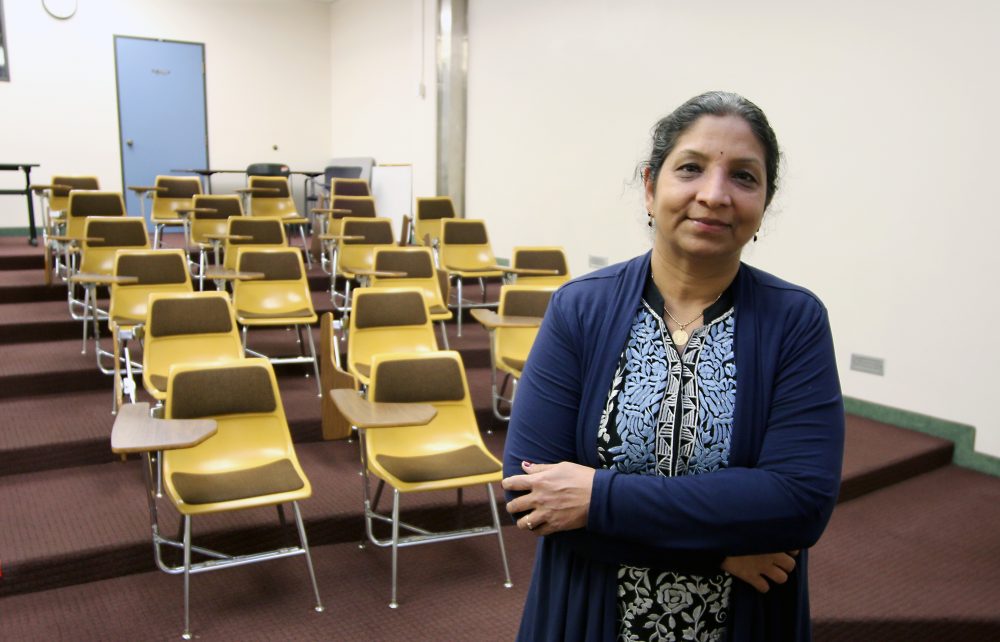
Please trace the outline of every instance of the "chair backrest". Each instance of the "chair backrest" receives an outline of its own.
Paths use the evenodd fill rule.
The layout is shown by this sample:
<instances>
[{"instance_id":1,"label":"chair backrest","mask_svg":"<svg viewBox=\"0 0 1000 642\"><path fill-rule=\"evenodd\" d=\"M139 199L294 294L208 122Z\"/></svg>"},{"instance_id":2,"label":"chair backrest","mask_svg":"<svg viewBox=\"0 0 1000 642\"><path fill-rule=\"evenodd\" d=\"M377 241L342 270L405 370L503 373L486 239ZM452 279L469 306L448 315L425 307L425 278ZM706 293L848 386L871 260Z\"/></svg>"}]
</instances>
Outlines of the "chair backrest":
<instances>
[{"instance_id":1,"label":"chair backrest","mask_svg":"<svg viewBox=\"0 0 1000 642\"><path fill-rule=\"evenodd\" d=\"M469 446L483 446L471 400L461 356L456 351L438 351L432 353L410 354L378 354L373 359L371 381L367 397L374 402L424 403L431 405L438 411L436 417L426 426L372 430L365 435L368 461L378 463L383 456L412 456L416 454L437 454L443 451L454 451Z\"/></svg>"},{"instance_id":2,"label":"chair backrest","mask_svg":"<svg viewBox=\"0 0 1000 642\"><path fill-rule=\"evenodd\" d=\"M208 244L207 234L219 235L226 234L228 230L228 219L233 216L242 216L243 212L241 201L237 195L216 195L198 194L194 196L192 206L195 208L214 209L214 213L193 213L189 217L191 239L193 243Z\"/></svg>"},{"instance_id":3,"label":"chair backrest","mask_svg":"<svg viewBox=\"0 0 1000 642\"><path fill-rule=\"evenodd\" d=\"M243 358L243 349L230 299L224 291L180 293L151 293L148 298L143 351L143 384L146 390L157 399L165 398L169 371L174 365L187 362L216 363Z\"/></svg>"},{"instance_id":4,"label":"chair backrest","mask_svg":"<svg viewBox=\"0 0 1000 642\"><path fill-rule=\"evenodd\" d=\"M259 319L287 318L289 323L313 323L317 320L301 252L298 248L275 248L239 247L236 254L236 266L239 271L261 273L264 278L256 280L238 280L233 283L233 304L237 312L237 317L243 319Z\"/></svg>"},{"instance_id":5,"label":"chair backrest","mask_svg":"<svg viewBox=\"0 0 1000 642\"><path fill-rule=\"evenodd\" d=\"M440 264L444 267L451 269L480 269L496 265L496 259L490 244L485 224L482 220L458 219L443 219L440 241Z\"/></svg>"},{"instance_id":6,"label":"chair backrest","mask_svg":"<svg viewBox=\"0 0 1000 642\"><path fill-rule=\"evenodd\" d=\"M515 284L501 286L498 312L501 316L544 317L549 302L556 286L544 286ZM500 327L495 330L495 357L500 360L507 360L509 365L517 370L521 370L537 335L538 328L522 328Z\"/></svg>"},{"instance_id":7,"label":"chair backrest","mask_svg":"<svg viewBox=\"0 0 1000 642\"><path fill-rule=\"evenodd\" d=\"M175 210L192 207L194 196L201 193L201 180L197 177L157 176L155 182L156 187L162 188L167 191L152 191L151 219L154 223L160 220L176 220L178 216Z\"/></svg>"},{"instance_id":8,"label":"chair backrest","mask_svg":"<svg viewBox=\"0 0 1000 642\"><path fill-rule=\"evenodd\" d=\"M357 178L335 178L331 183L330 191L331 195L338 196L371 196L370 186L367 181Z\"/></svg>"},{"instance_id":9,"label":"chair backrest","mask_svg":"<svg viewBox=\"0 0 1000 642\"><path fill-rule=\"evenodd\" d=\"M556 270L559 274L542 276L518 275L516 279L517 283L535 285L560 285L568 281L570 277L564 250L560 247L513 247L512 267L526 269L537 269Z\"/></svg>"},{"instance_id":10,"label":"chair backrest","mask_svg":"<svg viewBox=\"0 0 1000 642\"><path fill-rule=\"evenodd\" d=\"M99 190L99 179L95 176L83 176L53 175L51 182L52 185L65 185L69 188L54 188L50 190L48 195L49 207L51 211L65 211L68 206L69 192L72 190Z\"/></svg>"},{"instance_id":11,"label":"chair backrest","mask_svg":"<svg viewBox=\"0 0 1000 642\"><path fill-rule=\"evenodd\" d=\"M267 177L290 177L290 169L288 165L280 163L254 163L247 166L246 173L248 177L262 176Z\"/></svg>"},{"instance_id":12,"label":"chair backrest","mask_svg":"<svg viewBox=\"0 0 1000 642\"><path fill-rule=\"evenodd\" d=\"M178 293L191 292L193 288L187 265L186 253L180 249L162 249L158 250L119 250L115 255L113 272L114 276L131 276L139 278L136 284L111 284L109 315L116 324L132 325L145 322L147 314L147 306L149 295L156 293Z\"/></svg>"},{"instance_id":13,"label":"chair backrest","mask_svg":"<svg viewBox=\"0 0 1000 642\"><path fill-rule=\"evenodd\" d=\"M284 217L298 214L297 208L291 195L288 177L280 176L249 176L247 185L252 188L264 188L277 191L272 193L260 194L250 194L249 215L256 217Z\"/></svg>"},{"instance_id":14,"label":"chair backrest","mask_svg":"<svg viewBox=\"0 0 1000 642\"><path fill-rule=\"evenodd\" d=\"M358 288L352 292L352 313L349 321L348 344L348 371L364 380L370 375L370 366L374 355L382 353L414 353L436 351L438 346L422 292L414 288Z\"/></svg>"},{"instance_id":15,"label":"chair backrest","mask_svg":"<svg viewBox=\"0 0 1000 642\"><path fill-rule=\"evenodd\" d=\"M116 251L124 249L150 248L144 220L136 217L113 217L95 216L85 218L83 234L85 239L80 245L81 250L80 273L110 275L113 273Z\"/></svg>"},{"instance_id":16,"label":"chair backrest","mask_svg":"<svg viewBox=\"0 0 1000 642\"><path fill-rule=\"evenodd\" d=\"M355 218L349 217L342 219L342 233L346 236L362 236L364 240L346 240L340 243L337 255L337 270L341 273L353 273L358 270L371 270L374 265L374 253L377 248L395 246L391 224L391 220L386 218Z\"/></svg>"},{"instance_id":17,"label":"chair backrest","mask_svg":"<svg viewBox=\"0 0 1000 642\"><path fill-rule=\"evenodd\" d=\"M441 197L418 197L416 200L414 233L417 243L423 243L426 235L433 240L440 238L441 234L441 220L446 219L455 219L456 215L453 202L450 197L445 196Z\"/></svg>"},{"instance_id":18,"label":"chair backrest","mask_svg":"<svg viewBox=\"0 0 1000 642\"><path fill-rule=\"evenodd\" d=\"M238 248L246 246L277 248L288 247L284 227L280 221L266 218L256 219L248 217L232 217L227 220L227 234L231 236L248 236L253 238L244 240L228 239L224 242L224 267L232 270L236 269L236 261Z\"/></svg>"},{"instance_id":19,"label":"chair backrest","mask_svg":"<svg viewBox=\"0 0 1000 642\"><path fill-rule=\"evenodd\" d=\"M71 190L68 198L66 210L67 214L67 235L76 238L83 237L86 218L93 216L109 217L114 216L124 217L126 213L124 201L121 192L115 192L84 190Z\"/></svg>"},{"instance_id":20,"label":"chair backrest","mask_svg":"<svg viewBox=\"0 0 1000 642\"><path fill-rule=\"evenodd\" d=\"M374 198L369 196L332 196L330 202L330 209L345 210L345 214L336 212L329 215L327 230L330 234L338 235L342 233L342 219L347 218L376 218L376 211Z\"/></svg>"},{"instance_id":21,"label":"chair backrest","mask_svg":"<svg viewBox=\"0 0 1000 642\"><path fill-rule=\"evenodd\" d=\"M257 505L270 505L275 491L312 492L308 480L298 463L272 366L267 360L255 358L217 364L178 364L170 372L164 416L169 419L214 419L217 423L217 433L193 448L166 451L163 457L163 478L166 491L175 502L186 501L191 504L226 502L229 508L248 508ZM225 483L218 483L225 474Z\"/></svg>"},{"instance_id":22,"label":"chair backrest","mask_svg":"<svg viewBox=\"0 0 1000 642\"><path fill-rule=\"evenodd\" d=\"M376 248L374 252L374 270L390 272L404 272L406 277L372 277L371 287L407 287L420 289L424 295L425 301L429 310L445 308L446 304L441 285L441 279L435 266L431 249L427 247L413 246L409 247Z\"/></svg>"}]
</instances>

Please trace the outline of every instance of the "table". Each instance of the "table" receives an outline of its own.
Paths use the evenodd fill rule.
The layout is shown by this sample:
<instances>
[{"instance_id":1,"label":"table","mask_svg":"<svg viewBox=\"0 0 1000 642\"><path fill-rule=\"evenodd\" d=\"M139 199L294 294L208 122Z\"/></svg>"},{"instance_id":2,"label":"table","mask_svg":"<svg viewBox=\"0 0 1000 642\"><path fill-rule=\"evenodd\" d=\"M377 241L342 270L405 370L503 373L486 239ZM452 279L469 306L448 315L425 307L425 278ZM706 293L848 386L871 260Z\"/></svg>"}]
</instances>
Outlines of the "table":
<instances>
[{"instance_id":1,"label":"table","mask_svg":"<svg viewBox=\"0 0 1000 642\"><path fill-rule=\"evenodd\" d=\"M5 163L0 165L0 171L15 171L19 170L23 172L25 177L25 185L24 189L4 189L0 190L0 195L22 195L26 196L27 200L29 224L29 238L28 242L30 245L37 246L37 233L34 215L33 201L31 191L30 174L31 168L38 167L40 164L22 163Z\"/></svg>"}]
</instances>

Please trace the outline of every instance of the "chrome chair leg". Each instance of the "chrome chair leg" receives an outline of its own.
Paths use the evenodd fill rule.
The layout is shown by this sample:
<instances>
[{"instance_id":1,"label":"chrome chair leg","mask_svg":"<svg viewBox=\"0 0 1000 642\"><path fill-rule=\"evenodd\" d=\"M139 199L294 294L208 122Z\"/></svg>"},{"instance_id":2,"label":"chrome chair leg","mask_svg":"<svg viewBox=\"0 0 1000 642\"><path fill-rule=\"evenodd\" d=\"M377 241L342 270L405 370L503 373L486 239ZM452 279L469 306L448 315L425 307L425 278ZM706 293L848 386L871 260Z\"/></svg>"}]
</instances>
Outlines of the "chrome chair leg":
<instances>
[{"instance_id":1,"label":"chrome chair leg","mask_svg":"<svg viewBox=\"0 0 1000 642\"><path fill-rule=\"evenodd\" d=\"M184 576L183 580L184 584L184 631L181 637L186 640L192 640L190 625L190 582L191 560L191 517L186 514L183 518L184 524L183 549Z\"/></svg>"},{"instance_id":2,"label":"chrome chair leg","mask_svg":"<svg viewBox=\"0 0 1000 642\"><path fill-rule=\"evenodd\" d=\"M398 609L397 592L398 548L399 540L399 491L393 488L392 529L392 550L391 554L392 562L392 578L390 609Z\"/></svg>"},{"instance_id":3,"label":"chrome chair leg","mask_svg":"<svg viewBox=\"0 0 1000 642\"><path fill-rule=\"evenodd\" d=\"M444 320L439 321L439 322L444 350L450 350L446 328Z\"/></svg>"},{"instance_id":4,"label":"chrome chair leg","mask_svg":"<svg viewBox=\"0 0 1000 642\"><path fill-rule=\"evenodd\" d=\"M315 379L318 391L318 396L322 398L322 386L319 373L318 360L316 353L315 344L312 332L312 328L309 326L305 326L305 332L308 341L310 354L312 361Z\"/></svg>"},{"instance_id":5,"label":"chrome chair leg","mask_svg":"<svg viewBox=\"0 0 1000 642\"><path fill-rule=\"evenodd\" d=\"M300 540L300 545L303 550L314 592L316 603L314 610L317 612L323 612L324 608L321 602L316 578L307 539L306 533L298 504L298 502L292 502L297 527Z\"/></svg>"},{"instance_id":6,"label":"chrome chair leg","mask_svg":"<svg viewBox=\"0 0 1000 642\"><path fill-rule=\"evenodd\" d=\"M510 577L508 564L497 507L493 489L491 484L487 484L490 505L495 529L496 529L501 556L505 577L504 588L510 588L513 586Z\"/></svg>"}]
</instances>

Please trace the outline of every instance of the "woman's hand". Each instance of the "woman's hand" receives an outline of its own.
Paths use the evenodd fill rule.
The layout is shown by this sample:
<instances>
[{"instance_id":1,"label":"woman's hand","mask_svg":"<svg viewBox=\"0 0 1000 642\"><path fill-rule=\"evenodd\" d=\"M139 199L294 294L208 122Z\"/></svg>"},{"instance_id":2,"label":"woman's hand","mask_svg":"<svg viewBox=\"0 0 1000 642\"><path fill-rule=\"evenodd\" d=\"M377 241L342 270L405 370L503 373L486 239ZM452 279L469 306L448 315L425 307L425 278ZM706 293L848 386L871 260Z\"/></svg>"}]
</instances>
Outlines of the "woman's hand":
<instances>
[{"instance_id":1,"label":"woman's hand","mask_svg":"<svg viewBox=\"0 0 1000 642\"><path fill-rule=\"evenodd\" d=\"M593 480L595 469L568 462L553 464L534 464L522 461L522 468L527 474L508 477L502 481L503 489L511 491L523 491L527 493L509 502L506 507L511 514L526 513L516 522L519 528L530 530L538 535L547 535L555 532L583 528L587 523Z\"/></svg>"},{"instance_id":2,"label":"woman's hand","mask_svg":"<svg viewBox=\"0 0 1000 642\"><path fill-rule=\"evenodd\" d=\"M796 565L795 557L799 551L784 553L763 554L726 557L721 566L722 570L753 586L759 593L767 593L770 587L768 579L777 584L784 584Z\"/></svg>"}]
</instances>

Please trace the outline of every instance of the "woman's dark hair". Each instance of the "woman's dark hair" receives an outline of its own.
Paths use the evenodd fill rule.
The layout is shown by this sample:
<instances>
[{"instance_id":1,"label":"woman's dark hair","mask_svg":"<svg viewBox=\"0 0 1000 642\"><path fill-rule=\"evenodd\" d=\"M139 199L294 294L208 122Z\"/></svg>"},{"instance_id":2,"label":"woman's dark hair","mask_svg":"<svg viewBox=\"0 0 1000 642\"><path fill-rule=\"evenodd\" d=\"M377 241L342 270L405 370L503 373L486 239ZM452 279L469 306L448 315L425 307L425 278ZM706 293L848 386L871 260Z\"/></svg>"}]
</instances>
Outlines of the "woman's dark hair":
<instances>
[{"instance_id":1,"label":"woman's dark hair","mask_svg":"<svg viewBox=\"0 0 1000 642\"><path fill-rule=\"evenodd\" d=\"M702 116L737 116L746 121L765 151L766 188L765 207L770 203L777 188L778 165L780 152L775 134L762 110L756 105L742 96L730 92L712 91L693 97L658 122L653 130L651 152L648 160L641 163L639 169L641 177L648 168L650 179L655 183L666 158L674 148L679 137Z\"/></svg>"}]
</instances>

